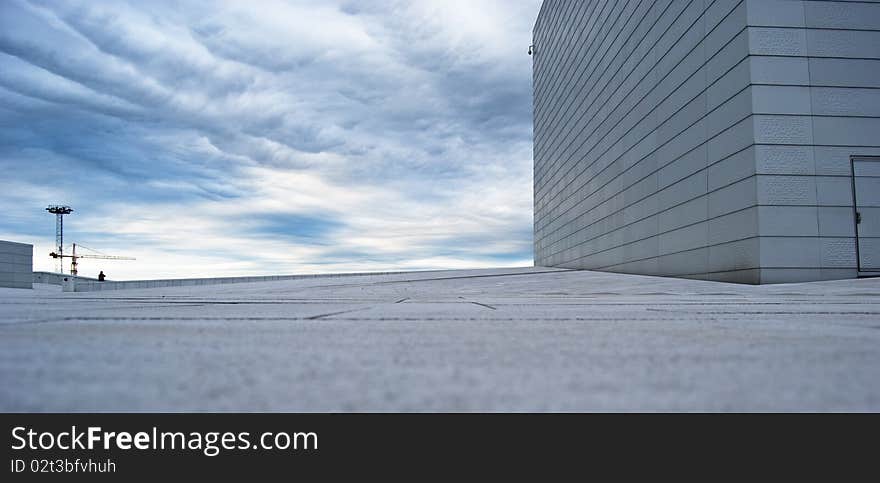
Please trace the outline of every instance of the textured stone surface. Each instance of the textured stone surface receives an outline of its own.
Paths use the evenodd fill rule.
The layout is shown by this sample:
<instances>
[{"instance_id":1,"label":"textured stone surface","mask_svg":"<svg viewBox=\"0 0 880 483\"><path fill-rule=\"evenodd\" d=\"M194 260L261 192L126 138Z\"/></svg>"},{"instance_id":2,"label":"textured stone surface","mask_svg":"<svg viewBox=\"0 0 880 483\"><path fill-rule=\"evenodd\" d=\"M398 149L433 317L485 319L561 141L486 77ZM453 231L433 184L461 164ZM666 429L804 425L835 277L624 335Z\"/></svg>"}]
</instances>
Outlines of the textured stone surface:
<instances>
[{"instance_id":1,"label":"textured stone surface","mask_svg":"<svg viewBox=\"0 0 880 483\"><path fill-rule=\"evenodd\" d=\"M756 205L754 181L739 184L755 174L753 106L749 72L745 3L739 2L581 2L547 0L535 28L535 252L537 265L601 269L651 274L662 273L690 276L707 276L708 239L712 239L713 218ZM732 266L739 277L750 274ZM720 265L717 277L728 277ZM727 249L720 244L715 252Z\"/></svg>"},{"instance_id":2,"label":"textured stone surface","mask_svg":"<svg viewBox=\"0 0 880 483\"><path fill-rule=\"evenodd\" d=\"M32 291L0 289L0 411L579 411L583 410L880 411L880 278L774 286L753 286L592 272L533 268L425 273L65 294L57 286L39 285ZM795 271L773 273L776 279L802 275Z\"/></svg>"},{"instance_id":3,"label":"textured stone surface","mask_svg":"<svg viewBox=\"0 0 880 483\"><path fill-rule=\"evenodd\" d=\"M0 287L26 289L32 288L32 266L33 249L32 245L14 242L4 241L0 241Z\"/></svg>"},{"instance_id":4,"label":"textured stone surface","mask_svg":"<svg viewBox=\"0 0 880 483\"><path fill-rule=\"evenodd\" d=\"M755 55L794 56L805 56L807 49L807 41L804 29L749 27L750 52Z\"/></svg>"}]
</instances>

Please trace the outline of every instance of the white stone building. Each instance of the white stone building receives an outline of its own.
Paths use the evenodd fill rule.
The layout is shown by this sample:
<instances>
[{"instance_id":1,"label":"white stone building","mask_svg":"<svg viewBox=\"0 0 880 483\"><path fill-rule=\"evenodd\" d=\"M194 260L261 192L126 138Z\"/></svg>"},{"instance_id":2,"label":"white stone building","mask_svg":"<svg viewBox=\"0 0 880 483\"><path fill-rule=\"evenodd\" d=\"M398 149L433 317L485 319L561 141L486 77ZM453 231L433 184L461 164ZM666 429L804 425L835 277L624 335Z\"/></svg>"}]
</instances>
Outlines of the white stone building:
<instances>
[{"instance_id":1,"label":"white stone building","mask_svg":"<svg viewBox=\"0 0 880 483\"><path fill-rule=\"evenodd\" d=\"M720 0L545 0L534 28L535 265L751 283L771 283L847 278L880 273L880 1Z\"/></svg>"}]
</instances>

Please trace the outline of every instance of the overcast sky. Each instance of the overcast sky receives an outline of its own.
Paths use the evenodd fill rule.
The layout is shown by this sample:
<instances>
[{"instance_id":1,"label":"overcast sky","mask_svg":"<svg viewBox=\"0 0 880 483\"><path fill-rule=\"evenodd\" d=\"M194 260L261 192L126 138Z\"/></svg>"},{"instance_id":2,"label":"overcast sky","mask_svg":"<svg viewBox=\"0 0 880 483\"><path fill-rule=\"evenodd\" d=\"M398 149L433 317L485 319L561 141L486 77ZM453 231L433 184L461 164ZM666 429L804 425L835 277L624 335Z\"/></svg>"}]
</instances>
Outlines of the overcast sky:
<instances>
[{"instance_id":1,"label":"overcast sky","mask_svg":"<svg viewBox=\"0 0 880 483\"><path fill-rule=\"evenodd\" d=\"M1 0L0 9L0 238L35 244L34 270L53 269L54 217L43 210L50 203L70 204L76 212L65 219L65 245L73 242L111 254L138 257L134 262L83 260L80 274L92 276L104 268L110 278L172 277L532 265L531 61L526 53L540 0L286 1L47 1Z\"/></svg>"}]
</instances>

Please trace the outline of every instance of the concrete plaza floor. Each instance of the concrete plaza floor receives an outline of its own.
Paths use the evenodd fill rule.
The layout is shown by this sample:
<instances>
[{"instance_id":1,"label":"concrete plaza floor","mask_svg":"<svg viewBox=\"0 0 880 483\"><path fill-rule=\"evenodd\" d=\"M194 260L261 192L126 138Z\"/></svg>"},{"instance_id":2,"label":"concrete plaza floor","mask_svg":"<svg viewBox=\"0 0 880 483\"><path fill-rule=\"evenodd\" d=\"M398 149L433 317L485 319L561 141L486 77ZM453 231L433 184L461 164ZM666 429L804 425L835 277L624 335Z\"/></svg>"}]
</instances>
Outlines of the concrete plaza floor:
<instances>
[{"instance_id":1,"label":"concrete plaza floor","mask_svg":"<svg viewBox=\"0 0 880 483\"><path fill-rule=\"evenodd\" d=\"M32 291L0 288L0 411L591 411L596 410L827 411L880 411L880 279L872 279L766 286L751 286L580 271L531 268L417 273L195 287L63 294L57 286L39 285Z\"/></svg>"}]
</instances>

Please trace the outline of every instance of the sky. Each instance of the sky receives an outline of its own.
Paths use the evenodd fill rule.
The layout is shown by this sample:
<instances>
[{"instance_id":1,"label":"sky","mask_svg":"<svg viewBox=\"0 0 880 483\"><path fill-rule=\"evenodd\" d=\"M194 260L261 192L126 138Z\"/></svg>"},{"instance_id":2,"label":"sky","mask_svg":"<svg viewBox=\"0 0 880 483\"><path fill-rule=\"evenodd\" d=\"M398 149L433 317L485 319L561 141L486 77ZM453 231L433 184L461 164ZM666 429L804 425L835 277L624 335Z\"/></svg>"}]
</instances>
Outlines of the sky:
<instances>
[{"instance_id":1,"label":"sky","mask_svg":"<svg viewBox=\"0 0 880 483\"><path fill-rule=\"evenodd\" d=\"M81 260L80 275L93 276L100 270L117 279L532 266L532 159L531 59L526 53L541 0L327 0L193 1L1 0L0 11L0 239L34 244L34 270L54 270L55 219L43 209L50 204L68 204L76 211L65 218L65 240L106 254L136 257L136 261Z\"/></svg>"}]
</instances>

